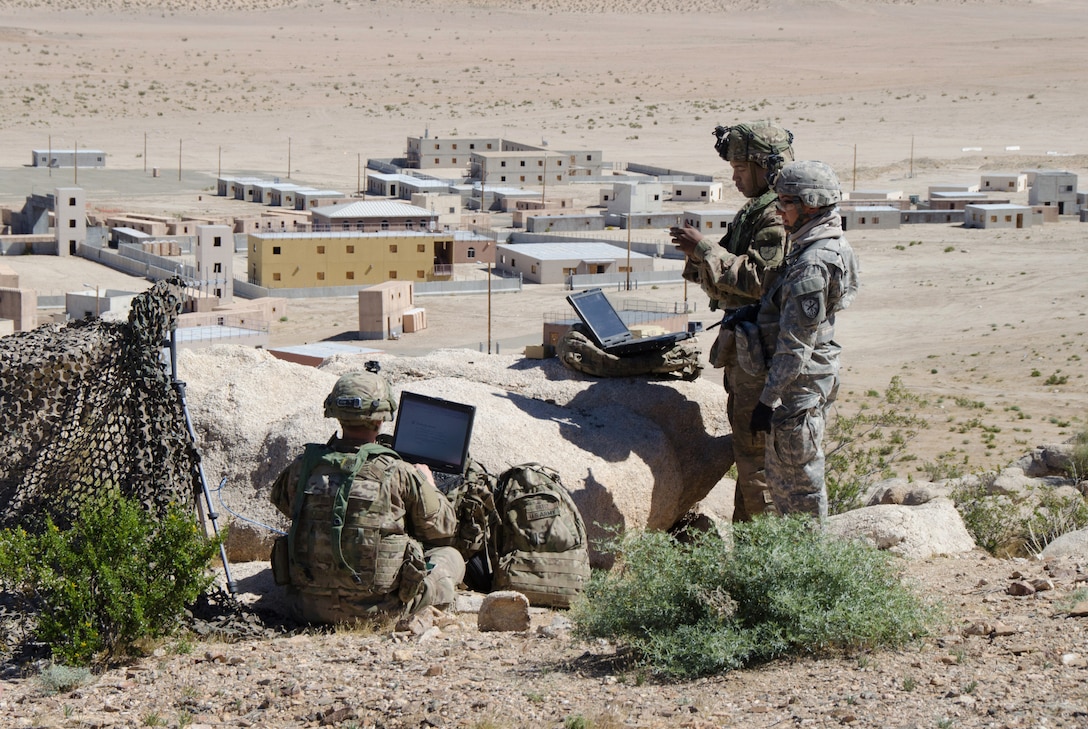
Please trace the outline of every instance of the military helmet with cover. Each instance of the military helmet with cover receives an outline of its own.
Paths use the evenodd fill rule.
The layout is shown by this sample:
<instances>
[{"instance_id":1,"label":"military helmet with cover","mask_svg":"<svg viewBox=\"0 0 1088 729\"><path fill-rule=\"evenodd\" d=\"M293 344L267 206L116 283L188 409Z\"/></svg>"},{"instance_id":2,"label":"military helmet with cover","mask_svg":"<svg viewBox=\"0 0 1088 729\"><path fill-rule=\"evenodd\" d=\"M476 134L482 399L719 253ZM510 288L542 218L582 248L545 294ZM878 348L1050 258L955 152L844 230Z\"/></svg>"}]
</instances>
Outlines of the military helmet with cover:
<instances>
[{"instance_id":1,"label":"military helmet with cover","mask_svg":"<svg viewBox=\"0 0 1088 729\"><path fill-rule=\"evenodd\" d=\"M337 381L324 403L324 413L326 417L335 418L344 423L356 425L374 421L391 421L398 405L390 383L380 374L370 371L354 371L342 375Z\"/></svg>"},{"instance_id":2,"label":"military helmet with cover","mask_svg":"<svg viewBox=\"0 0 1088 729\"><path fill-rule=\"evenodd\" d=\"M715 147L722 159L731 162L753 162L767 170L776 170L786 163L794 160L794 153L792 147L793 133L770 121L754 121L735 125L730 127L719 126L713 131L717 139Z\"/></svg>"},{"instance_id":3,"label":"military helmet with cover","mask_svg":"<svg viewBox=\"0 0 1088 729\"><path fill-rule=\"evenodd\" d=\"M787 164L772 177L771 185L780 198L787 197L798 198L807 208L821 208L833 205L843 200L840 183L833 169L824 162L806 160Z\"/></svg>"}]
</instances>

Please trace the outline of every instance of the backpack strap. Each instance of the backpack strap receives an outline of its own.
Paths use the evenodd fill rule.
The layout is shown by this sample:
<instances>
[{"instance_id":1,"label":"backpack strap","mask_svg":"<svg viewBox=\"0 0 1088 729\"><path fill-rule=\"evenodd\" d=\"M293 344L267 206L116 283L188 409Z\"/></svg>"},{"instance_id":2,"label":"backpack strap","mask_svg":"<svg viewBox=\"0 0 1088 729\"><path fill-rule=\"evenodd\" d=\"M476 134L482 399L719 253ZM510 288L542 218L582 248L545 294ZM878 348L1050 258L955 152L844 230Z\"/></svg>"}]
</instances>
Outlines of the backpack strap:
<instances>
[{"instance_id":1,"label":"backpack strap","mask_svg":"<svg viewBox=\"0 0 1088 729\"><path fill-rule=\"evenodd\" d=\"M293 564L295 560L295 548L296 534L302 509L305 499L305 489L309 476L313 469L330 447L328 444L307 443L305 449L301 463L299 479L296 486L296 490L292 503L290 524L287 537L289 562Z\"/></svg>"},{"instance_id":2,"label":"backpack strap","mask_svg":"<svg viewBox=\"0 0 1088 729\"><path fill-rule=\"evenodd\" d=\"M349 496L353 481L367 461L381 455L390 455L400 460L400 455L388 447L375 443L365 443L359 448L347 472L350 476L343 480L334 499L330 529L332 551L340 567L351 572L353 580L358 584L362 581L358 574L344 558L342 548L342 534L345 521ZM392 469L383 476L381 488L387 490L393 474Z\"/></svg>"}]
</instances>

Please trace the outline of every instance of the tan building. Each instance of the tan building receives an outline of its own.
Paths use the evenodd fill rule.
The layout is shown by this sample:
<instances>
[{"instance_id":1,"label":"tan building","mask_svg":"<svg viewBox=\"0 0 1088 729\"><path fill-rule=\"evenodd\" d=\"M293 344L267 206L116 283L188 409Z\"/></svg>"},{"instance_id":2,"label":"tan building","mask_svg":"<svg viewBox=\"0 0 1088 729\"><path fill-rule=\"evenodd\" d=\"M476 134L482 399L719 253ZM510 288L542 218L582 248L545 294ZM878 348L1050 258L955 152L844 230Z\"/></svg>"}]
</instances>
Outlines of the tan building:
<instances>
[{"instance_id":1,"label":"tan building","mask_svg":"<svg viewBox=\"0 0 1088 729\"><path fill-rule=\"evenodd\" d=\"M271 289L370 285L392 280L415 281L433 280L435 259L446 260L452 255L454 239L452 234L402 230L384 232L258 233L248 235L248 282Z\"/></svg>"}]
</instances>

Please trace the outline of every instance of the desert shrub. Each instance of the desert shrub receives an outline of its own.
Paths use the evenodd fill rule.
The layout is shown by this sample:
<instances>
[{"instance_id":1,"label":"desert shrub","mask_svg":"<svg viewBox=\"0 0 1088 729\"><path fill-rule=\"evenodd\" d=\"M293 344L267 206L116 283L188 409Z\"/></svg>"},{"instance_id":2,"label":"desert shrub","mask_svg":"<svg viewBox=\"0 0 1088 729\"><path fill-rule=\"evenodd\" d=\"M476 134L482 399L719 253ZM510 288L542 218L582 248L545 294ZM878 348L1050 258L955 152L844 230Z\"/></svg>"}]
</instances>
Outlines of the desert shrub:
<instances>
[{"instance_id":1,"label":"desert shrub","mask_svg":"<svg viewBox=\"0 0 1088 729\"><path fill-rule=\"evenodd\" d=\"M612 639L632 649L652 672L664 677L687 677L718 673L790 655L901 645L926 631L935 612L904 585L890 555L858 543L830 537L806 517L759 517L750 522L734 524L732 548L715 534L700 533L683 542L657 532L632 532L612 540L607 549L616 553L617 567L607 573L595 574L583 596L572 607L571 614L578 636Z\"/></svg>"},{"instance_id":2,"label":"desert shrub","mask_svg":"<svg viewBox=\"0 0 1088 729\"><path fill-rule=\"evenodd\" d=\"M189 511L180 507L170 508L165 516L157 520L137 503L121 499L85 505L69 530L61 530L48 518L41 534L31 534L20 528L0 531L0 581L5 589L25 596L37 611L36 637L51 647L54 658L73 666L89 665L97 659L107 660L128 652L137 642L166 635L175 629L184 610L210 585L212 577L207 568L219 544L205 537Z\"/></svg>"},{"instance_id":3,"label":"desert shrub","mask_svg":"<svg viewBox=\"0 0 1088 729\"><path fill-rule=\"evenodd\" d=\"M911 408L921 406L920 398L906 390L899 376L894 376L876 408L866 407L849 417L838 413L829 420L824 438L825 456L825 481L828 494L829 514L837 514L863 506L863 499L875 482L893 476L893 464L906 454L906 447L919 430L928 426L924 419L910 412Z\"/></svg>"},{"instance_id":4,"label":"desert shrub","mask_svg":"<svg viewBox=\"0 0 1088 729\"><path fill-rule=\"evenodd\" d=\"M92 677L90 670L84 667L73 667L53 663L44 668L39 675L38 680L44 692L49 695L69 692L91 681Z\"/></svg>"},{"instance_id":5,"label":"desert shrub","mask_svg":"<svg viewBox=\"0 0 1088 729\"><path fill-rule=\"evenodd\" d=\"M1041 494L1024 526L1023 540L1026 550L1031 554L1038 554L1049 544L1062 535L1088 526L1088 501L1078 494L1064 495L1045 489Z\"/></svg>"},{"instance_id":6,"label":"desert shrub","mask_svg":"<svg viewBox=\"0 0 1088 729\"><path fill-rule=\"evenodd\" d=\"M989 491L993 478L992 474L985 474L977 478L963 480L952 490L950 497L964 522L965 527L977 545L993 555L1010 556L1018 551L1020 508L1009 496Z\"/></svg>"},{"instance_id":7,"label":"desert shrub","mask_svg":"<svg viewBox=\"0 0 1088 729\"><path fill-rule=\"evenodd\" d=\"M1074 437L1072 443L1073 447L1069 469L1070 476L1075 479L1083 479L1088 478L1088 428L1078 432Z\"/></svg>"}]
</instances>

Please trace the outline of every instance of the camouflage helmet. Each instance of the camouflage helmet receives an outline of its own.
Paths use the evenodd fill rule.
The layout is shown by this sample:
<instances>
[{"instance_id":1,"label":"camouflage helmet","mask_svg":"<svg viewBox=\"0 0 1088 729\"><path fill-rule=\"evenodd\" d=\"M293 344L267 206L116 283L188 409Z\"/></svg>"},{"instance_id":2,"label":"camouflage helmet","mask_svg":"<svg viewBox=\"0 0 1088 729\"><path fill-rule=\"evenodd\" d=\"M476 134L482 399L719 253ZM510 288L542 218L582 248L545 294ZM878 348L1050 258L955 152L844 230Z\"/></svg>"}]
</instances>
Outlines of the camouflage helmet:
<instances>
[{"instance_id":1,"label":"camouflage helmet","mask_svg":"<svg viewBox=\"0 0 1088 729\"><path fill-rule=\"evenodd\" d=\"M344 423L355 425L378 420L389 421L393 419L397 406L397 401L389 382L382 375L369 371L355 371L344 374L340 377L325 400L324 417L335 418Z\"/></svg>"},{"instance_id":2,"label":"camouflage helmet","mask_svg":"<svg viewBox=\"0 0 1088 729\"><path fill-rule=\"evenodd\" d=\"M833 205L842 200L840 183L833 169L825 163L817 161L799 161L785 165L772 179L771 184L775 192L781 197L797 197L807 208L821 208Z\"/></svg>"},{"instance_id":3,"label":"camouflage helmet","mask_svg":"<svg viewBox=\"0 0 1088 729\"><path fill-rule=\"evenodd\" d=\"M723 160L731 162L751 161L768 170L776 170L786 163L795 160L792 147L793 133L770 121L756 121L736 125L731 127L717 126L713 132L716 138L715 148Z\"/></svg>"}]
</instances>

